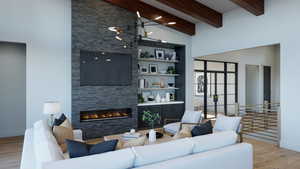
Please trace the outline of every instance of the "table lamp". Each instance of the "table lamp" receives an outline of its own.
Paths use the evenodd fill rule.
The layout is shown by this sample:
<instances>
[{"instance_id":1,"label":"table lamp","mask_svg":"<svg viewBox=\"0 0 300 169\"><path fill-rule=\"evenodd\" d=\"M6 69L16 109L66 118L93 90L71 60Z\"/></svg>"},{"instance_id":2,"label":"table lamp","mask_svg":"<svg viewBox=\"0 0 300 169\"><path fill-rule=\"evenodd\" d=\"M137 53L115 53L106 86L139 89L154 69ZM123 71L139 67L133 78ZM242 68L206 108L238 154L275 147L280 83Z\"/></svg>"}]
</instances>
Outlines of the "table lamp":
<instances>
[{"instance_id":1,"label":"table lamp","mask_svg":"<svg viewBox=\"0 0 300 169\"><path fill-rule=\"evenodd\" d=\"M44 104L43 113L46 115L50 115L50 120L51 126L54 122L54 115L60 113L61 111L61 106L60 102L57 102L53 101L51 102L45 102Z\"/></svg>"}]
</instances>

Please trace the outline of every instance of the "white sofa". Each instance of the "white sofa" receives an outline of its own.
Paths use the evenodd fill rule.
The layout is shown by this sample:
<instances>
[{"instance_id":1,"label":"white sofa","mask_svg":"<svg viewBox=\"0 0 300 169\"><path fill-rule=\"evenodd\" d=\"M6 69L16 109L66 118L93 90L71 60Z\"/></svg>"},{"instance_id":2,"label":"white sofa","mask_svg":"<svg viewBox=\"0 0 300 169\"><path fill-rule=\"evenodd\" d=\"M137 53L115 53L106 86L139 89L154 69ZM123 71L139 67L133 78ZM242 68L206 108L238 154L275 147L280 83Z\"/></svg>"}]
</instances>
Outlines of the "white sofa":
<instances>
[{"instance_id":1,"label":"white sofa","mask_svg":"<svg viewBox=\"0 0 300 169\"><path fill-rule=\"evenodd\" d=\"M120 150L101 154L77 158L71 159L65 159L58 147L53 135L49 135L48 129L41 129L36 126L32 129L26 131L21 165L21 169L107 169L126 169L130 168L145 169L197 169L201 168L210 169L253 169L253 150L251 145L246 143L236 144L237 136L235 132L231 131L221 132L203 136L182 139L164 143L130 148Z\"/></svg>"}]
</instances>

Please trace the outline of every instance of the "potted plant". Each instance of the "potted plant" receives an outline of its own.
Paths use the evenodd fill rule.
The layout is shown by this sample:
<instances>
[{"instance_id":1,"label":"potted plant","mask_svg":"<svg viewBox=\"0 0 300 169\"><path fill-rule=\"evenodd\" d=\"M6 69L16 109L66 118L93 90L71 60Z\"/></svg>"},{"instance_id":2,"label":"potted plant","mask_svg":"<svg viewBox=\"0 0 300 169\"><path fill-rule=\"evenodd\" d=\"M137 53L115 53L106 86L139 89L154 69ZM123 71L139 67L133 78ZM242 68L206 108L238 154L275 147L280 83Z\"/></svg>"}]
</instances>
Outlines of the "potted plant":
<instances>
[{"instance_id":1,"label":"potted plant","mask_svg":"<svg viewBox=\"0 0 300 169\"><path fill-rule=\"evenodd\" d=\"M149 132L149 142L155 142L156 140L156 133L154 129L155 124L159 124L161 118L159 113L157 113L149 111L145 111L143 112L142 121L148 124L151 128L151 130Z\"/></svg>"}]
</instances>

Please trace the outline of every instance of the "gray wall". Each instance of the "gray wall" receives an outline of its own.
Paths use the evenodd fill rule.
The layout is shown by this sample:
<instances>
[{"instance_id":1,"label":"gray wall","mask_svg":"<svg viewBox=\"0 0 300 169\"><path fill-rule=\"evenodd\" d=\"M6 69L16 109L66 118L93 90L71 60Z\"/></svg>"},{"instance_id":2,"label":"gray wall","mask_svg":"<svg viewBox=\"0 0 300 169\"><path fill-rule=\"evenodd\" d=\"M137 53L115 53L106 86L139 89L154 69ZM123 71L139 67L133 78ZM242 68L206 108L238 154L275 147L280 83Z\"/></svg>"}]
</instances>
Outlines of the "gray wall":
<instances>
[{"instance_id":1,"label":"gray wall","mask_svg":"<svg viewBox=\"0 0 300 169\"><path fill-rule=\"evenodd\" d=\"M20 44L0 42L0 137L6 137L23 135L26 127L26 44Z\"/></svg>"},{"instance_id":2,"label":"gray wall","mask_svg":"<svg viewBox=\"0 0 300 169\"><path fill-rule=\"evenodd\" d=\"M131 29L126 31L126 36L122 38L131 42L135 41L135 35L137 31L135 27L136 18L136 14L112 5L101 0L73 0L72 3L72 122L75 127L83 129L85 138L89 138L98 137L106 135L124 132L137 127L137 91L138 87L137 72L137 44L135 43L132 48L124 49L122 43L115 39L115 34L107 29L111 26L119 26L125 28L129 25L131 25ZM132 54L132 84L128 86L80 86L80 50L95 51L100 51ZM133 118L129 119L111 120L92 122L88 123L86 122L80 123L80 111L110 109L112 108L131 108L133 112ZM122 71L116 67L116 71Z\"/></svg>"}]
</instances>

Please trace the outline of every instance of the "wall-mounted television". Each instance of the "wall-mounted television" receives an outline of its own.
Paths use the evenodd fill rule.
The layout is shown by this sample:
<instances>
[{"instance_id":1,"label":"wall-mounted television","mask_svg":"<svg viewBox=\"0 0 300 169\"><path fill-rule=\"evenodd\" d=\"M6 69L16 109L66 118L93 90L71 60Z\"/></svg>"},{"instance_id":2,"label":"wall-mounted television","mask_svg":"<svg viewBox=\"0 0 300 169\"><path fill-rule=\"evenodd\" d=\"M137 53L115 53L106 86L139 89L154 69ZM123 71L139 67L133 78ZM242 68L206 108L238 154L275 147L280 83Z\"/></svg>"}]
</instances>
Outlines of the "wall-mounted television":
<instances>
[{"instance_id":1,"label":"wall-mounted television","mask_svg":"<svg viewBox=\"0 0 300 169\"><path fill-rule=\"evenodd\" d=\"M80 85L83 86L122 86L131 84L132 68L132 54L117 53L99 52L85 51L81 50L80 53Z\"/></svg>"}]
</instances>

